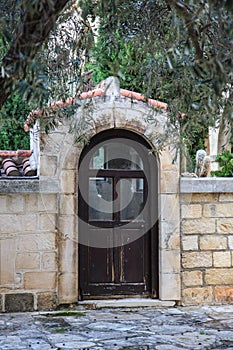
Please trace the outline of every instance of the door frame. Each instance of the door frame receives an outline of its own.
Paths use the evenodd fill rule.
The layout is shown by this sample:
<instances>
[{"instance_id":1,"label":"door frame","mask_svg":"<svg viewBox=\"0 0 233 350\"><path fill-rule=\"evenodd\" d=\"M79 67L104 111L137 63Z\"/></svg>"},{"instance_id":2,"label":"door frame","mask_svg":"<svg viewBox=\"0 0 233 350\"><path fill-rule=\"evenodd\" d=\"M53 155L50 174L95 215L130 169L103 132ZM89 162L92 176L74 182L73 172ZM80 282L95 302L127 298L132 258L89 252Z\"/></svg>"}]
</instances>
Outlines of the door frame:
<instances>
[{"instance_id":1,"label":"door frame","mask_svg":"<svg viewBox=\"0 0 233 350\"><path fill-rule=\"evenodd\" d=\"M152 150L152 148L148 141L141 135L135 132L129 130L121 129L109 129L101 132L92 137L88 145L83 149L79 159L79 163L78 170L82 161L87 154L95 146L104 141L120 138L124 138L138 142L149 150ZM150 228L150 282L151 288L150 293L150 297L159 298L159 248L158 244L159 238L159 224L158 219L154 224L153 226L151 222L147 222ZM156 195L156 200L152 201L150 196L151 205L150 206L150 220L155 217L155 210L157 213L157 218L158 218L158 166L157 157L153 154L148 153L148 157L150 157L149 167L147 171L148 172L147 176L149 176L149 182L152 187L150 192ZM80 200L78 203L78 217L80 217L80 211L82 210ZM80 272L80 261L78 258L78 269ZM78 198L80 198L80 193L78 189ZM80 253L80 243L78 249Z\"/></svg>"}]
</instances>

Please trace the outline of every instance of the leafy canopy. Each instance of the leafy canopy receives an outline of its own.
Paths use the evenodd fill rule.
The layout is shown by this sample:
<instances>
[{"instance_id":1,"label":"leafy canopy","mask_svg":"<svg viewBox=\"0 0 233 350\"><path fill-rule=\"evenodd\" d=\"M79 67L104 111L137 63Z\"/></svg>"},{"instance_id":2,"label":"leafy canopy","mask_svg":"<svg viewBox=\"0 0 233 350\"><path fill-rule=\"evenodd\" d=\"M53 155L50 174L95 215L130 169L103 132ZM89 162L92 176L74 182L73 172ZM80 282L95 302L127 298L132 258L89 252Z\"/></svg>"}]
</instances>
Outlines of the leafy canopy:
<instances>
[{"instance_id":1,"label":"leafy canopy","mask_svg":"<svg viewBox=\"0 0 233 350\"><path fill-rule=\"evenodd\" d=\"M28 101L36 100L38 107L46 103L53 98L64 97L68 93L70 80L76 75L80 77L80 71L81 59L83 52L83 46L86 46L84 40L85 34L80 36L84 41L80 42L79 37L80 32L85 26L78 12L79 12L74 0L51 0L47 1L35 0L8 0L0 5L0 26L1 48L0 52L1 56L1 65L0 84L1 88L0 101L0 109L5 102L8 96L14 91L18 91Z\"/></svg>"},{"instance_id":2,"label":"leafy canopy","mask_svg":"<svg viewBox=\"0 0 233 350\"><path fill-rule=\"evenodd\" d=\"M192 150L200 143L199 139L205 134L209 125L215 125L217 120L232 128L233 114L232 106L233 100L232 83L233 49L233 2L229 0L142 0L138 1L128 0L82 0L78 1L66 0L6 0L0 4L1 71L0 80L1 91L0 98L0 109L12 91L19 91L21 95L29 101L36 101L38 105L46 103L50 100L64 98L79 91L82 84L82 73L85 63L89 58L89 67L94 69L93 78L95 83L109 75L117 75L121 81L121 86L144 93L148 97L159 99L168 103L170 120L177 127L181 125L181 137ZM98 23L98 33L93 47L93 23ZM180 112L186 115L182 118Z\"/></svg>"},{"instance_id":3,"label":"leafy canopy","mask_svg":"<svg viewBox=\"0 0 233 350\"><path fill-rule=\"evenodd\" d=\"M61 0L51 0L47 1L35 0L7 0L0 3L0 58L1 62L0 81L0 148L8 149L21 148L29 148L29 138L24 133L23 128L24 120L32 108L43 106L53 100L63 99L77 92L82 84L81 79L81 74L83 63L83 57L88 45L88 26L82 21L79 10L75 1ZM85 34L81 35L82 30Z\"/></svg>"},{"instance_id":4,"label":"leafy canopy","mask_svg":"<svg viewBox=\"0 0 233 350\"><path fill-rule=\"evenodd\" d=\"M231 132L233 117L233 95L232 91L233 75L232 71L233 63L233 1L227 1L209 0L205 1L185 0L126 1L122 0L89 2L83 0L79 2L83 10L83 16L99 17L99 30L96 43L93 48L92 61L89 66L95 70L93 76L96 83L110 75L116 75L120 78L122 87L141 92L147 96L167 102L170 107L169 111L170 119L174 125L181 125L181 136L192 151L197 147L203 147L203 140L207 132L209 125L216 125L216 121L226 124ZM181 112L185 114L185 118L179 118Z\"/></svg>"}]
</instances>

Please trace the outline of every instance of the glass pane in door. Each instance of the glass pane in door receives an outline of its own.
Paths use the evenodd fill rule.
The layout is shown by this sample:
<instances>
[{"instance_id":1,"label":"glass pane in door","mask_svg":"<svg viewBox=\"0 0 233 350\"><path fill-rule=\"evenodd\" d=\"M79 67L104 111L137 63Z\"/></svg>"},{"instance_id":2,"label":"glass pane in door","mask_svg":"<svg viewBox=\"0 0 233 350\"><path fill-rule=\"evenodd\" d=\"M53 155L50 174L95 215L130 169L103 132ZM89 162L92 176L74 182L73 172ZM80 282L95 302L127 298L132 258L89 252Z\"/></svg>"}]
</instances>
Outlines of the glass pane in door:
<instances>
[{"instance_id":1,"label":"glass pane in door","mask_svg":"<svg viewBox=\"0 0 233 350\"><path fill-rule=\"evenodd\" d=\"M107 141L95 151L90 161L90 169L106 169L127 170L143 170L143 162L140 156L134 147L130 146L130 145L123 142L121 138L113 141Z\"/></svg>"},{"instance_id":2,"label":"glass pane in door","mask_svg":"<svg viewBox=\"0 0 233 350\"><path fill-rule=\"evenodd\" d=\"M104 169L105 155L105 150L103 146L97 149L97 150L94 154L91 159L90 166L91 169Z\"/></svg>"},{"instance_id":3,"label":"glass pane in door","mask_svg":"<svg viewBox=\"0 0 233 350\"><path fill-rule=\"evenodd\" d=\"M127 178L119 180L120 188L120 220L135 220L139 221L143 219L142 215L142 211L144 206L144 178Z\"/></svg>"},{"instance_id":4,"label":"glass pane in door","mask_svg":"<svg viewBox=\"0 0 233 350\"><path fill-rule=\"evenodd\" d=\"M111 221L113 214L113 179L108 177L94 177L89 179L89 221L95 220L102 221Z\"/></svg>"}]
</instances>

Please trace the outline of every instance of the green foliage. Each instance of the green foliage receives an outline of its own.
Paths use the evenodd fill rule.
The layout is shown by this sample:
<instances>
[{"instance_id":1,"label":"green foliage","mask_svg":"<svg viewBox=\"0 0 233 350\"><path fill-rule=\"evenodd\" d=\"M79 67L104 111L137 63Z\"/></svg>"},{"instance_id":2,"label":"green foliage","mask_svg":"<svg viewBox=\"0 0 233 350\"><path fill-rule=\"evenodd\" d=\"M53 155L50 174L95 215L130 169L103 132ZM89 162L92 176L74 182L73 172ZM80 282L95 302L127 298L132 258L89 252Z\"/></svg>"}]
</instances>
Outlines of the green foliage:
<instances>
[{"instance_id":1,"label":"green foliage","mask_svg":"<svg viewBox=\"0 0 233 350\"><path fill-rule=\"evenodd\" d=\"M29 101L35 101L39 106L53 100L64 99L81 91L83 82L81 73L85 70L84 63L89 59L88 68L94 68L93 78L95 84L110 75L115 75L120 78L122 87L141 92L147 97L154 98L168 103L170 120L176 128L178 123L181 131L181 139L185 141L191 153L200 145L200 139L204 139L208 126L212 126L223 118L228 121L229 128L233 128L233 76L232 72L233 60L233 47L232 43L233 27L233 2L229 0L209 0L205 1L181 0L143 0L139 1L129 0L80 0L81 16L76 1L69 1L65 11L61 12L66 1L51 1L6 0L0 4L0 53L2 60L2 78L4 82L4 88L1 87L0 103L9 92L15 89ZM96 18L99 27L96 45L92 46L94 33L93 29ZM13 43L13 64L11 64L11 56L4 60L4 55ZM47 34L43 18L45 13L50 19ZM50 11L52 6L56 7L56 16ZM20 44L15 45L14 34ZM36 21L25 21L25 18L32 18ZM180 119L180 113L185 114L185 118ZM61 14L55 26L54 20ZM48 32L53 29L48 40ZM6 73L11 77L7 80ZM35 31L30 31L32 25Z\"/></svg>"},{"instance_id":2,"label":"green foliage","mask_svg":"<svg viewBox=\"0 0 233 350\"><path fill-rule=\"evenodd\" d=\"M4 106L0 111L0 149L6 150L29 149L30 147L30 139L29 134L24 132L23 127L24 122L26 117L30 112L31 108L27 103L23 101L19 94L15 93L10 96L7 100ZM11 37L7 29L10 30L12 27L12 21L15 21L15 18L9 19L10 23L8 28L0 28L3 32L0 38L0 59L5 55L9 46L9 41ZM6 1L6 3L2 4L0 9L4 11L4 7L10 5L10 1ZM11 7L12 13L13 15L13 10ZM14 9L15 14L16 9Z\"/></svg>"},{"instance_id":3,"label":"green foliage","mask_svg":"<svg viewBox=\"0 0 233 350\"><path fill-rule=\"evenodd\" d=\"M100 25L97 40L92 50L91 57L88 67L94 69L93 75L94 85L110 75L119 76L121 87L143 93L146 97L160 100L169 103L169 118L173 125L180 124L181 144L184 140L191 160L190 169L194 167L196 150L204 147L204 140L208 132L208 125L214 125L216 118L219 118L221 104L216 92L208 83L208 74L215 76L210 68L211 63L206 67L205 78L203 74L205 63L201 68L195 59L195 51L185 37L185 31L180 20L171 9L166 5L165 1L159 0L153 2L143 1L138 2L117 0L113 2L109 1L96 2L99 6L89 9L90 14L95 10L100 19ZM86 13L88 13L88 6L86 1L81 1ZM185 114L185 118L180 118L181 112Z\"/></svg>"},{"instance_id":4,"label":"green foliage","mask_svg":"<svg viewBox=\"0 0 233 350\"><path fill-rule=\"evenodd\" d=\"M2 102L2 97L10 92L10 96L0 111L0 148L6 149L29 148L29 135L24 133L23 128L24 120L32 108L28 106L33 103L36 108L41 108L50 101L63 100L79 92L82 87L81 73L83 65L83 60L88 44L87 25L82 21L74 1L71 1L55 23L55 15L50 16L48 12L54 6L59 7L58 3L62 3L66 1L49 1L7 0L0 4L0 57L1 61L0 78L0 107ZM17 50L19 43L14 47L15 40L24 39L36 22L34 37L38 35L38 43L29 45L30 52L24 50L18 55ZM39 20L46 11L46 22L52 21L53 30L44 37L43 46L39 44L40 35L43 36L46 31L44 22ZM46 131L54 126L62 113L64 118L71 111L60 111L56 114L54 113L45 126ZM25 21L26 16L35 17L35 21ZM13 64L11 64L12 56L12 44L14 49L13 58ZM39 51L35 48L42 47ZM9 77L9 81L5 78Z\"/></svg>"},{"instance_id":5,"label":"green foliage","mask_svg":"<svg viewBox=\"0 0 233 350\"><path fill-rule=\"evenodd\" d=\"M7 50L7 45L8 44L4 43L4 41L3 37L0 37L0 59L2 59L2 58L6 52Z\"/></svg>"},{"instance_id":6,"label":"green foliage","mask_svg":"<svg viewBox=\"0 0 233 350\"><path fill-rule=\"evenodd\" d=\"M139 53L137 49L134 45L133 41L124 41L116 32L116 37L118 36L117 46L111 52L108 44L106 44L106 38L101 36L101 31L96 45L93 49L92 58L91 62L88 64L88 68L94 69L93 74L93 80L95 85L104 79L111 75L116 76L120 79L121 83L121 87L131 90L135 90L135 89L139 92L145 93L145 89L144 85L145 83L144 79L141 79L142 76L147 73L147 67L151 58L147 58L147 53L142 53L139 58ZM139 59L141 63L140 67L135 63L136 59ZM147 86L151 89L150 85Z\"/></svg>"},{"instance_id":7,"label":"green foliage","mask_svg":"<svg viewBox=\"0 0 233 350\"><path fill-rule=\"evenodd\" d=\"M170 17L168 10L160 20L159 17L159 12L163 10L156 4L155 7L152 2L116 1L113 2L109 1L99 2L95 8L96 14L100 19L100 25L96 42L91 53L91 60L88 66L94 69L93 78L95 84L110 75L118 76L121 82L122 87L144 93L146 96L151 97L159 94L157 90L159 90L161 95L166 93L169 82L165 83L162 77L162 71L167 69L168 65L164 62L165 47L161 51L161 38L169 34L167 29L160 26L162 20L167 21L166 16ZM154 22L153 34L152 35L150 23L155 16L156 22ZM87 6L86 2L81 2ZM93 12L93 8L88 11ZM85 7L85 12L87 11L87 7Z\"/></svg>"},{"instance_id":8,"label":"green foliage","mask_svg":"<svg viewBox=\"0 0 233 350\"><path fill-rule=\"evenodd\" d=\"M218 162L221 169L216 171L211 171L211 175L213 176L222 177L232 177L233 175L233 153L232 153L228 150L227 150L224 152L216 156L216 161Z\"/></svg>"},{"instance_id":9,"label":"green foliage","mask_svg":"<svg viewBox=\"0 0 233 350\"><path fill-rule=\"evenodd\" d=\"M183 148L181 145L181 156L185 158L186 160L186 171L189 172L193 172L195 171L196 161L196 152L201 149L204 150L206 149L205 143L205 139L207 134L207 132L204 127L200 130L193 128L194 132L192 136L191 134L189 139L187 139L187 138L183 140Z\"/></svg>"},{"instance_id":10,"label":"green foliage","mask_svg":"<svg viewBox=\"0 0 233 350\"><path fill-rule=\"evenodd\" d=\"M48 41L43 46L43 48L37 56L35 64L39 69L36 75L37 79L40 77L39 72L40 70L44 85L44 90L47 90L47 100L63 100L68 97L73 96L81 91L83 87L83 83L81 75L86 56L90 43L93 39L92 32L90 26L81 19L77 6L71 6L62 13L50 35Z\"/></svg>"},{"instance_id":11,"label":"green foliage","mask_svg":"<svg viewBox=\"0 0 233 350\"><path fill-rule=\"evenodd\" d=\"M94 6L89 2L81 0L80 4L85 15L99 16L100 20L97 42L92 54L92 66L94 70L94 79L97 84L102 79L111 74L120 76L122 87L133 88L143 92L147 96L163 100L169 103L171 107L180 110L186 114L199 114L200 120L208 116L208 123L219 116L219 112L224 103L221 95L229 87L225 84L232 84L232 45L231 41L233 26L232 16L226 8L228 5L219 8L217 2L207 1L206 4L188 1L182 6L186 9L184 16L182 11L178 12L169 4L174 3L181 6L183 1L165 1L161 0L136 2L130 0L96 1Z\"/></svg>"},{"instance_id":12,"label":"green foliage","mask_svg":"<svg viewBox=\"0 0 233 350\"><path fill-rule=\"evenodd\" d=\"M15 95L10 96L6 102L4 106L0 112L0 149L7 150L30 149L30 140L29 133L26 133L23 128L26 116L28 115L32 108L27 103L23 101L18 94L13 94Z\"/></svg>"},{"instance_id":13,"label":"green foliage","mask_svg":"<svg viewBox=\"0 0 233 350\"><path fill-rule=\"evenodd\" d=\"M53 0L45 1L37 0L33 1L23 0L7 0L0 4L0 57L1 61L0 78L1 91L0 98L0 109L11 92L17 92L25 99L29 102L35 102L37 107L41 107L50 101L63 99L79 91L83 58L88 44L88 32L86 24L82 21L75 1L71 0Z\"/></svg>"}]
</instances>

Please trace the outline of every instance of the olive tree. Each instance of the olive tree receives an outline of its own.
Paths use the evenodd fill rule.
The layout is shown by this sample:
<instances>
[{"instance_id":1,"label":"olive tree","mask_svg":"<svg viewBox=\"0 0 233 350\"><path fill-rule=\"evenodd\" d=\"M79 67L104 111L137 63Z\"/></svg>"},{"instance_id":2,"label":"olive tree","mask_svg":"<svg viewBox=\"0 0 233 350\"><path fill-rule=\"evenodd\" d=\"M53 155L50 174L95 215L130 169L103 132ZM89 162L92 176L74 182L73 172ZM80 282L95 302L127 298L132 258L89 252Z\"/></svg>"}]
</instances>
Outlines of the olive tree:
<instances>
[{"instance_id":1,"label":"olive tree","mask_svg":"<svg viewBox=\"0 0 233 350\"><path fill-rule=\"evenodd\" d=\"M79 2L83 10L83 17L99 17L99 29L97 42L93 48L91 66L94 70L93 76L96 82L111 74L119 76L123 87L142 92L148 97L159 99L168 103L170 121L176 126L180 128L181 136L192 150L203 146L203 141L209 126L221 123L227 125L230 136L233 119L233 92L232 88L233 80L232 68L233 64L233 5L232 1L205 0L144 0L138 1L110 0L90 2L83 0Z\"/></svg>"},{"instance_id":2,"label":"olive tree","mask_svg":"<svg viewBox=\"0 0 233 350\"><path fill-rule=\"evenodd\" d=\"M35 97L36 102L47 103L50 99L63 98L77 92L82 81L82 70L93 68L93 79L95 84L109 75L119 76L123 87L141 92L146 96L162 100L169 104L169 117L174 126L181 128L181 135L192 148L194 143L198 146L199 139L203 138L209 125L216 125L216 121L226 124L231 131L233 116L232 105L233 99L232 85L233 47L232 37L233 31L233 4L231 0L138 0L82 0L78 1L66 0L7 0L0 5L1 17L0 27L3 50L0 48L1 62L0 89L0 108L13 90L18 90L29 99ZM94 41L91 23L98 22L98 32ZM75 11L77 17L72 17ZM73 32L68 27L73 27Z\"/></svg>"}]
</instances>

